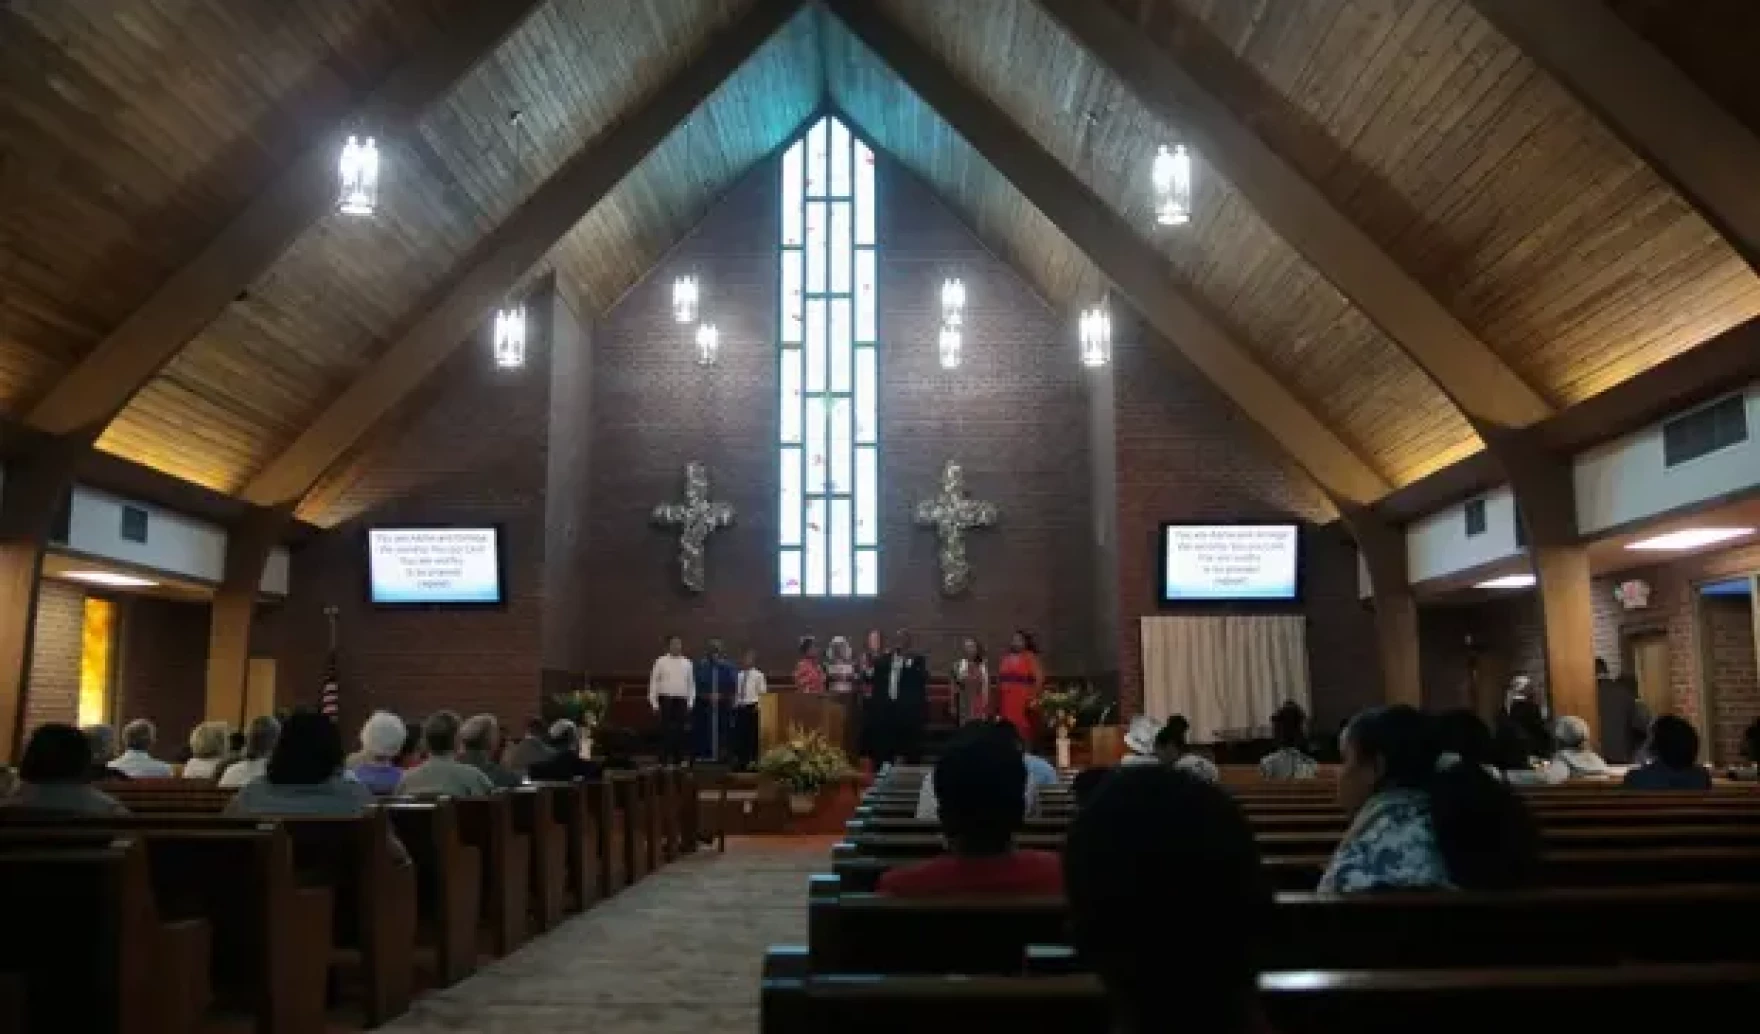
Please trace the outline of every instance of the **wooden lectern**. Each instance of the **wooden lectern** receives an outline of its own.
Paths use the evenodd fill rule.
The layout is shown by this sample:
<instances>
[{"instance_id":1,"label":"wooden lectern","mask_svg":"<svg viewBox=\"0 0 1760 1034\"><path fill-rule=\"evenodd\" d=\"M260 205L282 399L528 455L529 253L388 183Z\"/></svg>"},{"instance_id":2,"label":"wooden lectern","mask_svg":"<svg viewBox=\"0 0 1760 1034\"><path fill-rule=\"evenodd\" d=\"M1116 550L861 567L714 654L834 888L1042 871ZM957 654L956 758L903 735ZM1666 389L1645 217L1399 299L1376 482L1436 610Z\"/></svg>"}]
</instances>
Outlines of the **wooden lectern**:
<instances>
[{"instance_id":1,"label":"wooden lectern","mask_svg":"<svg viewBox=\"0 0 1760 1034\"><path fill-rule=\"evenodd\" d=\"M760 700L760 744L763 752L783 743L793 727L819 730L832 744L842 747L845 743L846 725L849 720L848 701L844 696L784 690L765 694Z\"/></svg>"}]
</instances>

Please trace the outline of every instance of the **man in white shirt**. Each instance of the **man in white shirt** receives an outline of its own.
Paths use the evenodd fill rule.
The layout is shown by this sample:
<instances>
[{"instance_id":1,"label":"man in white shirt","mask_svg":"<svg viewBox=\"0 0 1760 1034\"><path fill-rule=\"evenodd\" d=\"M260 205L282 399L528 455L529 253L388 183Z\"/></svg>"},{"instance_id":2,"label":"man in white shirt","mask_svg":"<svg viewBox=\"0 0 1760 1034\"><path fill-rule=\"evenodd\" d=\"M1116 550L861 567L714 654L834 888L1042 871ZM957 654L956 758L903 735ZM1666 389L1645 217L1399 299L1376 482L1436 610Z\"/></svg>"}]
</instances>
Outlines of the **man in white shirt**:
<instances>
[{"instance_id":1,"label":"man in white shirt","mask_svg":"<svg viewBox=\"0 0 1760 1034\"><path fill-rule=\"evenodd\" d=\"M736 769L746 769L756 763L759 747L759 701L767 691L767 681L763 672L757 667L755 650L747 649L743 659L743 667L738 676L733 717L733 759Z\"/></svg>"},{"instance_id":2,"label":"man in white shirt","mask_svg":"<svg viewBox=\"0 0 1760 1034\"><path fill-rule=\"evenodd\" d=\"M150 752L156 739L156 728L150 720L137 719L125 726L123 733L124 753L109 763L108 767L132 779L153 778L169 778L173 773L170 765L151 756Z\"/></svg>"},{"instance_id":3,"label":"man in white shirt","mask_svg":"<svg viewBox=\"0 0 1760 1034\"><path fill-rule=\"evenodd\" d=\"M649 700L652 708L658 713L661 729L661 763L678 765L685 763L688 745L689 719L696 695L693 663L683 655L682 639L675 635L667 639L667 652L655 660L650 677Z\"/></svg>"}]
</instances>

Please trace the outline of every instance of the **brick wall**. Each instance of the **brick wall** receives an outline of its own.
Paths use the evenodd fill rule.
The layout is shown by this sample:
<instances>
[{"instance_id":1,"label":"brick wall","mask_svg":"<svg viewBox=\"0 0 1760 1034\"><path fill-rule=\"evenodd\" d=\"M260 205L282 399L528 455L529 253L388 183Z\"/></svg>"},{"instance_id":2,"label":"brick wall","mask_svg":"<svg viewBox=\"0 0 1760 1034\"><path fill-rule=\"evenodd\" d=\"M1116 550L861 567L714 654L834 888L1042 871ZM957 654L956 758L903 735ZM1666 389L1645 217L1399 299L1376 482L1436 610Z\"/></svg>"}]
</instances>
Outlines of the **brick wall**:
<instances>
[{"instance_id":1,"label":"brick wall","mask_svg":"<svg viewBox=\"0 0 1760 1034\"><path fill-rule=\"evenodd\" d=\"M77 722L83 616L84 591L64 583L44 580L39 589L34 631L25 720L26 735L37 726L50 722L73 723Z\"/></svg>"},{"instance_id":2,"label":"brick wall","mask_svg":"<svg viewBox=\"0 0 1760 1034\"><path fill-rule=\"evenodd\" d=\"M1714 758L1729 760L1739 757L1743 730L1760 715L1760 686L1757 682L1753 611L1751 601L1745 597L1710 597L1703 600L1701 641L1704 649L1705 674L1714 714L1705 735L1715 744Z\"/></svg>"},{"instance_id":3,"label":"brick wall","mask_svg":"<svg viewBox=\"0 0 1760 1034\"><path fill-rule=\"evenodd\" d=\"M186 603L147 597L126 599L120 613L121 627L117 663L114 717L117 728L138 717L153 720L160 734L156 753L165 758L175 757L186 744L189 731L203 719L210 608L204 603Z\"/></svg>"},{"instance_id":4,"label":"brick wall","mask_svg":"<svg viewBox=\"0 0 1760 1034\"><path fill-rule=\"evenodd\" d=\"M1158 527L1165 521L1329 520L1330 508L1315 487L1261 440L1258 431L1199 375L1115 305L1114 396L1119 623L1118 646L1121 703L1127 715L1142 708L1140 617L1158 612L1155 585ZM1382 696L1371 613L1358 602L1354 546L1335 528L1313 529L1305 540L1302 612L1307 615L1311 681L1316 724L1331 725Z\"/></svg>"},{"instance_id":5,"label":"brick wall","mask_svg":"<svg viewBox=\"0 0 1760 1034\"><path fill-rule=\"evenodd\" d=\"M777 302L776 245L778 206L775 164L761 163L680 247L601 321L594 334L592 474L588 536L589 620L585 626L589 666L595 673L645 671L666 632L682 634L694 647L709 635L723 636L732 648L754 645L772 670L790 666L798 634L860 636L868 627L910 627L936 664L951 663L958 638L972 633L996 648L1017 625L1037 630L1053 670L1086 670L1093 651L1085 384L1068 325L972 236L923 186L882 157L879 168L881 379L881 594L876 600L784 600L776 589ZM962 460L971 492L1000 505L1000 527L969 536L976 578L968 597L948 601L936 591L934 534L911 523L914 502L933 491L943 461ZM682 465L693 458L710 464L713 497L733 504L738 523L709 539L707 593L693 598L677 585L675 535L649 526L652 505L680 497ZM694 365L684 329L670 321L671 280L688 271L701 279L703 314L720 328L721 360L711 372ZM940 281L957 273L968 286L967 330L962 368L941 371L935 349Z\"/></svg>"}]
</instances>

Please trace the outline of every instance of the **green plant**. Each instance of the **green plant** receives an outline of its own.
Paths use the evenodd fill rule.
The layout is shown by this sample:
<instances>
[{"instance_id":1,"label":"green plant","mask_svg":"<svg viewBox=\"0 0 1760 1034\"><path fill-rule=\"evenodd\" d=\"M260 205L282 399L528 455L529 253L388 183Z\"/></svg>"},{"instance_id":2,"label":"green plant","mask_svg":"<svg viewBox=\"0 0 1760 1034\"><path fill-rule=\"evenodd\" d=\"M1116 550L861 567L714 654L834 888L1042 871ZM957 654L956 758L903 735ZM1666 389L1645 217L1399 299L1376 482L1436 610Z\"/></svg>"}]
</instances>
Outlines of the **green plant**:
<instances>
[{"instance_id":1,"label":"green plant","mask_svg":"<svg viewBox=\"0 0 1760 1034\"><path fill-rule=\"evenodd\" d=\"M561 717L565 717L584 729L590 730L602 723L609 709L610 694L606 691L588 689L565 693L555 694L552 698L555 712Z\"/></svg>"},{"instance_id":2,"label":"green plant","mask_svg":"<svg viewBox=\"0 0 1760 1034\"><path fill-rule=\"evenodd\" d=\"M848 777L852 771L848 758L842 750L830 742L820 731L791 726L787 740L764 753L757 765L758 773L785 785L792 794L814 793L825 786Z\"/></svg>"},{"instance_id":3,"label":"green plant","mask_svg":"<svg viewBox=\"0 0 1760 1034\"><path fill-rule=\"evenodd\" d=\"M1101 699L1086 683L1072 682L1061 688L1051 687L1042 692L1037 701L1037 706L1045 725L1055 732L1060 729L1066 733L1072 733L1079 727L1095 724L1104 709Z\"/></svg>"}]
</instances>

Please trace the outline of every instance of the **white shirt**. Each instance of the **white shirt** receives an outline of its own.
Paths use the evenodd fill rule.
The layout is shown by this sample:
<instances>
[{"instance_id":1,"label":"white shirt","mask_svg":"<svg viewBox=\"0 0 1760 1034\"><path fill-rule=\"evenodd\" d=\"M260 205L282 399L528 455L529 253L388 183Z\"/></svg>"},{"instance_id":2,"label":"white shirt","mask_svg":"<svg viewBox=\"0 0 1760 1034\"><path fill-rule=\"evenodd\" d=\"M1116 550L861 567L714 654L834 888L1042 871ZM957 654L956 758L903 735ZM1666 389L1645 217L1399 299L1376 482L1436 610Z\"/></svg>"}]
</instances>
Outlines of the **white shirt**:
<instances>
[{"instance_id":1,"label":"white shirt","mask_svg":"<svg viewBox=\"0 0 1760 1034\"><path fill-rule=\"evenodd\" d=\"M889 680L888 693L890 699L897 700L899 695L899 683L902 672L909 662L907 654L894 652L889 670Z\"/></svg>"},{"instance_id":2,"label":"white shirt","mask_svg":"<svg viewBox=\"0 0 1760 1034\"><path fill-rule=\"evenodd\" d=\"M687 706L694 706L695 694L694 667L688 658L667 654L659 657L654 663L650 678L649 700L651 707L658 709L661 696L686 699Z\"/></svg>"},{"instance_id":3,"label":"white shirt","mask_svg":"<svg viewBox=\"0 0 1760 1034\"><path fill-rule=\"evenodd\" d=\"M248 758L235 762L223 772L218 782L218 786L223 788L240 787L256 779L266 777L268 758Z\"/></svg>"},{"instance_id":4,"label":"white shirt","mask_svg":"<svg viewBox=\"0 0 1760 1034\"><path fill-rule=\"evenodd\" d=\"M216 757L214 758L192 758L184 764L182 771L182 777L188 779L213 779L220 764L224 759Z\"/></svg>"},{"instance_id":5,"label":"white shirt","mask_svg":"<svg viewBox=\"0 0 1760 1034\"><path fill-rule=\"evenodd\" d=\"M762 671L754 667L740 672L735 702L736 706L750 706L758 703L760 697L767 692L767 680Z\"/></svg>"},{"instance_id":6,"label":"white shirt","mask_svg":"<svg viewBox=\"0 0 1760 1034\"><path fill-rule=\"evenodd\" d=\"M153 757L145 751L129 750L108 763L108 767L124 774L132 779L147 778L170 778L173 773L170 765Z\"/></svg>"}]
</instances>

